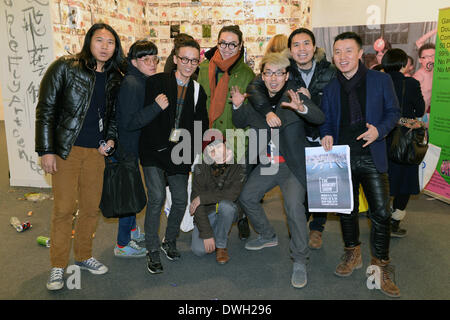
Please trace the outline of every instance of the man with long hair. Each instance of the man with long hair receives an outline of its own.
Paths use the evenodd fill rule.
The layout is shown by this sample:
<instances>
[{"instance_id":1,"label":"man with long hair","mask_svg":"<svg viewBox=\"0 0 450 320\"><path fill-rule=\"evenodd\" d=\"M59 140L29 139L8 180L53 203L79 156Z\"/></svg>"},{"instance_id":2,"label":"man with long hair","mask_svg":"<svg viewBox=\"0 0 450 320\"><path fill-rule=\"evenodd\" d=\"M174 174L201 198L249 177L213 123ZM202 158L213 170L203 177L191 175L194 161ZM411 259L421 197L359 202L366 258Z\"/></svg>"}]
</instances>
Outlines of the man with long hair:
<instances>
[{"instance_id":1,"label":"man with long hair","mask_svg":"<svg viewBox=\"0 0 450 320\"><path fill-rule=\"evenodd\" d=\"M121 67L123 60L123 54L120 39L112 27L103 23L97 23L92 26L86 34L83 47L79 54L59 58L49 66L40 84L39 99L36 110L36 126L35 149L41 158L41 165L45 172L52 175L54 206L51 221L51 239L50 258L52 267L47 285L48 290L58 290L64 287L64 269L68 264L70 253L74 213L78 211L74 239L74 256L76 265L95 274L105 274L109 269L92 256L92 243L99 215L99 207L102 191L104 164L104 156L108 156L113 149L117 137L115 118L114 101L122 78Z\"/></svg>"}]
</instances>

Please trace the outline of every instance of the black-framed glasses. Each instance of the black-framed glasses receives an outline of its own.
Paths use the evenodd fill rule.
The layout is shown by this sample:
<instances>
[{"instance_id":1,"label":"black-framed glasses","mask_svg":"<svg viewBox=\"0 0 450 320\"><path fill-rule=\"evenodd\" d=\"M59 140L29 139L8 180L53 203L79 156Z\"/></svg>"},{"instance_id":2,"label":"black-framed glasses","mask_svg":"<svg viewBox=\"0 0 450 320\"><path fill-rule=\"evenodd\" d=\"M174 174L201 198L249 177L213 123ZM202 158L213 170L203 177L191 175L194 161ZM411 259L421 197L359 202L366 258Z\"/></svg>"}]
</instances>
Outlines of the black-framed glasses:
<instances>
[{"instance_id":1,"label":"black-framed glasses","mask_svg":"<svg viewBox=\"0 0 450 320\"><path fill-rule=\"evenodd\" d=\"M274 74L277 78L278 77L284 76L287 72L286 72L279 70L274 72L269 70L269 71L262 72L264 76L268 77L272 77Z\"/></svg>"},{"instance_id":2,"label":"black-framed glasses","mask_svg":"<svg viewBox=\"0 0 450 320\"><path fill-rule=\"evenodd\" d=\"M181 57L177 55L177 58L180 59L183 64L188 64L190 61L191 65L195 65L194 66L199 64L200 60L198 59L190 59L186 57Z\"/></svg>"},{"instance_id":3,"label":"black-framed glasses","mask_svg":"<svg viewBox=\"0 0 450 320\"><path fill-rule=\"evenodd\" d=\"M159 57L155 56L146 56L144 57L143 57L136 59L143 62L147 65L154 64L158 64L160 60L159 61Z\"/></svg>"},{"instance_id":4,"label":"black-framed glasses","mask_svg":"<svg viewBox=\"0 0 450 320\"><path fill-rule=\"evenodd\" d=\"M237 44L234 42L228 42L230 43L225 42L221 41L223 42L219 42L218 44L220 48L225 49L228 47L230 50L234 50L235 48L239 46L239 44Z\"/></svg>"}]
</instances>

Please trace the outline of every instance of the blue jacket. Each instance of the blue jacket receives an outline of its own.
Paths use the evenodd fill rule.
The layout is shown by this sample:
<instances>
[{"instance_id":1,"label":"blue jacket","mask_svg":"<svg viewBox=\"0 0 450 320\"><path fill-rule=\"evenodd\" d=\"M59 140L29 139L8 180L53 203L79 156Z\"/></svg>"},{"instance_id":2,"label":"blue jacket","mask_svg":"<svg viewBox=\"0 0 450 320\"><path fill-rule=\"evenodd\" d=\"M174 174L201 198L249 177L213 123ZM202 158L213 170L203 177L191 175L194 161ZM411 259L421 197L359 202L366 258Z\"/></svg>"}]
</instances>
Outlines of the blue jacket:
<instances>
[{"instance_id":1,"label":"blue jacket","mask_svg":"<svg viewBox=\"0 0 450 320\"><path fill-rule=\"evenodd\" d=\"M366 122L373 125L377 128L379 135L376 141L369 145L372 158L378 171L381 173L387 172L388 164L386 149L386 136L395 126L400 117L400 113L399 104L391 77L387 74L372 70L368 70L366 78ZM341 86L336 77L325 87L321 105L322 110L325 115L325 120L324 124L320 126L320 134L321 138L328 135L332 135L334 144L337 143L339 136L341 109Z\"/></svg>"}]
</instances>

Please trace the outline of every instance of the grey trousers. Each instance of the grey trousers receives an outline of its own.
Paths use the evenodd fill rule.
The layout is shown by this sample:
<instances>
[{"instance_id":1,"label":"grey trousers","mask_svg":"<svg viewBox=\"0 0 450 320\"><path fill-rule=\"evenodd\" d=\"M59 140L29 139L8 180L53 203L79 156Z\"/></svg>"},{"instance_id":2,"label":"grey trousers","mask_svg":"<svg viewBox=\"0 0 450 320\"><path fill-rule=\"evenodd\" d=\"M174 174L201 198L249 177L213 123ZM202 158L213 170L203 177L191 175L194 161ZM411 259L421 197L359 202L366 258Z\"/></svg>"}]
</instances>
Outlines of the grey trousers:
<instances>
[{"instance_id":1,"label":"grey trousers","mask_svg":"<svg viewBox=\"0 0 450 320\"><path fill-rule=\"evenodd\" d=\"M256 232L264 239L272 239L275 235L275 231L270 223L259 200L269 191L276 186L280 186L284 200L284 206L287 217L287 222L291 237L289 246L291 254L291 258L296 262L306 264L309 254L307 225L304 202L305 200L305 189L288 167L286 163L280 163L278 173L274 175L261 175L260 170L262 165L258 165L252 172L241 193L239 200Z\"/></svg>"},{"instance_id":2,"label":"grey trousers","mask_svg":"<svg viewBox=\"0 0 450 320\"><path fill-rule=\"evenodd\" d=\"M164 170L156 167L143 167L144 177L148 192L148 200L144 225L146 247L149 252L159 250L160 245L160 241L158 232L160 224L160 216L166 197L166 179ZM165 235L165 241L175 241L179 233L180 227L186 208L188 195L187 188L189 175L185 174L178 174L176 175L167 176L167 180L171 194L172 200L172 204L169 215Z\"/></svg>"},{"instance_id":3,"label":"grey trousers","mask_svg":"<svg viewBox=\"0 0 450 320\"><path fill-rule=\"evenodd\" d=\"M213 230L216 248L226 248L227 246L228 234L230 230L233 223L237 220L238 212L238 206L234 202L227 200L223 200L219 202L218 212L212 211L208 216L211 226ZM195 224L192 234L192 239L191 248L194 254L198 256L202 256L206 254L203 239L199 237L199 230Z\"/></svg>"}]
</instances>

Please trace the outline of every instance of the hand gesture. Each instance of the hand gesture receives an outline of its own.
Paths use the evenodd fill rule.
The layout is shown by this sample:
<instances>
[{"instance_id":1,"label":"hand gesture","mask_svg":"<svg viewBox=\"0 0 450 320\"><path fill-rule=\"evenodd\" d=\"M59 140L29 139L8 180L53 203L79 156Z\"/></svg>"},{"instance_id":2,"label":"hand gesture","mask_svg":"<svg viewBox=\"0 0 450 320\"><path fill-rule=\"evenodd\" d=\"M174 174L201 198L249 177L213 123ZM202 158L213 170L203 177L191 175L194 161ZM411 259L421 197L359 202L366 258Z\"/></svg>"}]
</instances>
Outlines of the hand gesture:
<instances>
[{"instance_id":1,"label":"hand gesture","mask_svg":"<svg viewBox=\"0 0 450 320\"><path fill-rule=\"evenodd\" d=\"M247 95L248 94L244 94L240 93L238 86L232 86L230 90L230 99L235 107L240 107L243 103Z\"/></svg>"},{"instance_id":2,"label":"hand gesture","mask_svg":"<svg viewBox=\"0 0 450 320\"><path fill-rule=\"evenodd\" d=\"M198 195L197 197L192 200L190 205L189 208L190 215L192 216L194 215L197 208L200 204L200 199Z\"/></svg>"},{"instance_id":3,"label":"hand gesture","mask_svg":"<svg viewBox=\"0 0 450 320\"><path fill-rule=\"evenodd\" d=\"M308 89L303 87L299 88L297 91L297 93L301 93L306 96L310 99L311 99L311 95Z\"/></svg>"},{"instance_id":4,"label":"hand gesture","mask_svg":"<svg viewBox=\"0 0 450 320\"><path fill-rule=\"evenodd\" d=\"M303 103L304 102L300 99L298 94L291 89L287 91L288 95L291 100L290 102L283 101L281 104L282 107L286 107L296 110L294 111L304 112L305 110Z\"/></svg>"},{"instance_id":5,"label":"hand gesture","mask_svg":"<svg viewBox=\"0 0 450 320\"><path fill-rule=\"evenodd\" d=\"M270 112L266 114L266 121L269 126L269 127L273 128L274 127L280 127L282 123L281 124L281 120L274 112Z\"/></svg>"},{"instance_id":6,"label":"hand gesture","mask_svg":"<svg viewBox=\"0 0 450 320\"><path fill-rule=\"evenodd\" d=\"M362 146L363 148L369 145L377 139L379 135L378 131L376 127L368 123L366 123L366 127L369 129L366 132L357 137L357 140L364 139L362 140L368 141Z\"/></svg>"},{"instance_id":7,"label":"hand gesture","mask_svg":"<svg viewBox=\"0 0 450 320\"><path fill-rule=\"evenodd\" d=\"M169 103L168 99L166 95L161 93L155 98L155 102L160 106L162 110L164 110L168 107Z\"/></svg>"}]
</instances>

